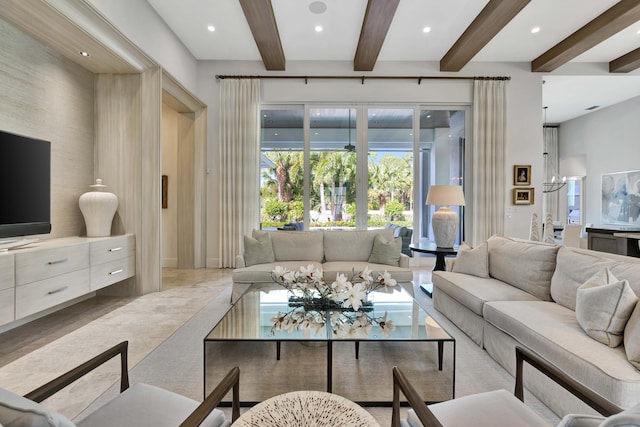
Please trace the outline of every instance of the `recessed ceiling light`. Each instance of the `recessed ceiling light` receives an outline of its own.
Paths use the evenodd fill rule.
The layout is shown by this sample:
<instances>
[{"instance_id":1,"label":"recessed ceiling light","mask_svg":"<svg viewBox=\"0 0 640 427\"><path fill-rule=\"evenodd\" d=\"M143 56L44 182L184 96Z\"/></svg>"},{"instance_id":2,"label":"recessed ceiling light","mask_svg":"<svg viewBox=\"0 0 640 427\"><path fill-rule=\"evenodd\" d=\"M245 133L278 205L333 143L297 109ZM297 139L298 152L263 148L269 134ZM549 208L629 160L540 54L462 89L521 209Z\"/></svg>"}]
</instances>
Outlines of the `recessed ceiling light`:
<instances>
[{"instance_id":1,"label":"recessed ceiling light","mask_svg":"<svg viewBox=\"0 0 640 427\"><path fill-rule=\"evenodd\" d=\"M637 34L639 34L640 36L640 28L637 32Z\"/></svg>"},{"instance_id":2,"label":"recessed ceiling light","mask_svg":"<svg viewBox=\"0 0 640 427\"><path fill-rule=\"evenodd\" d=\"M88 57L92 55L88 52L84 51L80 51L79 54L84 57Z\"/></svg>"},{"instance_id":3,"label":"recessed ceiling light","mask_svg":"<svg viewBox=\"0 0 640 427\"><path fill-rule=\"evenodd\" d=\"M212 25L208 25L207 29L209 30L207 31L213 32L215 31L215 27Z\"/></svg>"},{"instance_id":4,"label":"recessed ceiling light","mask_svg":"<svg viewBox=\"0 0 640 427\"><path fill-rule=\"evenodd\" d=\"M274 132L274 136L278 136L278 135L277 131L275 134Z\"/></svg>"},{"instance_id":5,"label":"recessed ceiling light","mask_svg":"<svg viewBox=\"0 0 640 427\"><path fill-rule=\"evenodd\" d=\"M429 33L431 30L431 28L427 26L425 26L424 28L423 26L422 32L425 33Z\"/></svg>"},{"instance_id":6,"label":"recessed ceiling light","mask_svg":"<svg viewBox=\"0 0 640 427\"><path fill-rule=\"evenodd\" d=\"M309 9L312 13L317 14L321 14L325 12L327 8L327 6L324 2L320 1L314 1L309 5Z\"/></svg>"},{"instance_id":7,"label":"recessed ceiling light","mask_svg":"<svg viewBox=\"0 0 640 427\"><path fill-rule=\"evenodd\" d=\"M320 25L316 25L315 27L315 31L317 32L321 32L323 31L323 27Z\"/></svg>"},{"instance_id":8,"label":"recessed ceiling light","mask_svg":"<svg viewBox=\"0 0 640 427\"><path fill-rule=\"evenodd\" d=\"M541 29L540 27L536 26L531 29L531 33L533 34L538 33Z\"/></svg>"}]
</instances>

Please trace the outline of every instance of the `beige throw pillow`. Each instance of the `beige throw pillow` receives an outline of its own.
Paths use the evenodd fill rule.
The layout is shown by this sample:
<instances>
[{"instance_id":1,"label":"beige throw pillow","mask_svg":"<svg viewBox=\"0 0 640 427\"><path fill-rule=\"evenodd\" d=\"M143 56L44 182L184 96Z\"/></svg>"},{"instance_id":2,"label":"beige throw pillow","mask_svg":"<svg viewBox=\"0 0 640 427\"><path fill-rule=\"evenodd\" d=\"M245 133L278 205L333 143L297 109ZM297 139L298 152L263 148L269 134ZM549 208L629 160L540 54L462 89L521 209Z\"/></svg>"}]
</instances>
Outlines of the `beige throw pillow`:
<instances>
[{"instance_id":1,"label":"beige throw pillow","mask_svg":"<svg viewBox=\"0 0 640 427\"><path fill-rule=\"evenodd\" d=\"M606 268L598 272L578 288L576 300L576 316L578 323L590 337L611 347L616 347L622 343L625 327L638 300L627 280L620 281Z\"/></svg>"},{"instance_id":2,"label":"beige throw pillow","mask_svg":"<svg viewBox=\"0 0 640 427\"><path fill-rule=\"evenodd\" d=\"M631 364L640 370L640 304L637 304L631 315L624 330L624 346L627 358Z\"/></svg>"},{"instance_id":3,"label":"beige throw pillow","mask_svg":"<svg viewBox=\"0 0 640 427\"><path fill-rule=\"evenodd\" d=\"M73 427L76 425L63 415L48 409L37 403L4 389L0 389L0 425L19 427Z\"/></svg>"},{"instance_id":4,"label":"beige throw pillow","mask_svg":"<svg viewBox=\"0 0 640 427\"><path fill-rule=\"evenodd\" d=\"M375 236L372 250L368 260L369 263L384 264L394 266L399 266L402 245L402 241L399 237L394 239L388 240L378 234Z\"/></svg>"},{"instance_id":5,"label":"beige throw pillow","mask_svg":"<svg viewBox=\"0 0 640 427\"><path fill-rule=\"evenodd\" d=\"M248 266L275 262L275 258L270 235L269 233L254 233L254 237L244 236L244 251L245 265Z\"/></svg>"},{"instance_id":6,"label":"beige throw pillow","mask_svg":"<svg viewBox=\"0 0 640 427\"><path fill-rule=\"evenodd\" d=\"M485 242L475 248L473 248L464 241L460 246L452 268L452 272L468 274L484 278L489 278L488 246Z\"/></svg>"}]
</instances>

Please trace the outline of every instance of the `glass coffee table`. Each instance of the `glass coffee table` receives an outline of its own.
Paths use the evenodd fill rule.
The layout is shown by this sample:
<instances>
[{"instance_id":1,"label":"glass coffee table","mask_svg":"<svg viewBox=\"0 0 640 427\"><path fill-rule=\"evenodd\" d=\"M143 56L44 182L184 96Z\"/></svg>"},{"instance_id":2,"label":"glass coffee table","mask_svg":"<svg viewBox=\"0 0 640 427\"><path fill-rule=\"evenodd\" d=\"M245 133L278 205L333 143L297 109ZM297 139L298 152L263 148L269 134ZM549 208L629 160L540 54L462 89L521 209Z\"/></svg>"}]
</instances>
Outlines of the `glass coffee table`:
<instances>
[{"instance_id":1,"label":"glass coffee table","mask_svg":"<svg viewBox=\"0 0 640 427\"><path fill-rule=\"evenodd\" d=\"M280 394L298 390L315 390L338 394L363 406L390 406L392 401L392 366L398 366L414 378L424 378L416 388L426 402L444 401L455 397L455 339L421 308L408 292L398 285L393 292L371 292L368 299L373 303L364 311L306 309L289 302L290 293L275 283L272 290L249 290L229 310L204 338L204 395L208 393L232 366L240 366L240 398L242 406L250 406ZM447 344L451 351L444 352Z\"/></svg>"}]
</instances>

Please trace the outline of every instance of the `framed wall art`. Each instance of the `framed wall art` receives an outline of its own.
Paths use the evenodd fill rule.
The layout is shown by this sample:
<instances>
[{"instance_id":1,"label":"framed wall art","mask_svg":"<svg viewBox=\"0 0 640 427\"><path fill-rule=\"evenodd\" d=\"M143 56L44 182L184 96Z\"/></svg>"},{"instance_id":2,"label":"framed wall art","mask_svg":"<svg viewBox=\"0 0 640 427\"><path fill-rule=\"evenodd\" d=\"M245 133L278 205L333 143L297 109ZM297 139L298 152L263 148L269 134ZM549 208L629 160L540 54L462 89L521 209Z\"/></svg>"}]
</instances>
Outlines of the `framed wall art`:
<instances>
[{"instance_id":1,"label":"framed wall art","mask_svg":"<svg viewBox=\"0 0 640 427\"><path fill-rule=\"evenodd\" d=\"M534 203L534 188L513 188L513 205L530 205Z\"/></svg>"},{"instance_id":2,"label":"framed wall art","mask_svg":"<svg viewBox=\"0 0 640 427\"><path fill-rule=\"evenodd\" d=\"M531 165L514 165L514 173L513 180L514 180L513 184L519 186L531 186Z\"/></svg>"},{"instance_id":3,"label":"framed wall art","mask_svg":"<svg viewBox=\"0 0 640 427\"><path fill-rule=\"evenodd\" d=\"M636 225L640 225L640 170L634 170L625 172L602 174L601 184L602 212L601 218L603 224Z\"/></svg>"}]
</instances>

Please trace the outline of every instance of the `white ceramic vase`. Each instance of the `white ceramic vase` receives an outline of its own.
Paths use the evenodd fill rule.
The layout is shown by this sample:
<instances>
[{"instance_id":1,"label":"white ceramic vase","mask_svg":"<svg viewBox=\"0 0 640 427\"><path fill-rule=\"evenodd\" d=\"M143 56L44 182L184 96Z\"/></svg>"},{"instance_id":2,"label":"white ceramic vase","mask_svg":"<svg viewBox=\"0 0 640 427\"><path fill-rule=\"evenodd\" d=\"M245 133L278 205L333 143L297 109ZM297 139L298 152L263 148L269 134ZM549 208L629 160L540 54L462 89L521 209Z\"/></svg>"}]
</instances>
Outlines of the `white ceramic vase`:
<instances>
[{"instance_id":1,"label":"white ceramic vase","mask_svg":"<svg viewBox=\"0 0 640 427\"><path fill-rule=\"evenodd\" d=\"M432 215L432 226L437 247L444 248L453 248L458 233L459 217L457 213L447 206L442 206Z\"/></svg>"},{"instance_id":2,"label":"white ceramic vase","mask_svg":"<svg viewBox=\"0 0 640 427\"><path fill-rule=\"evenodd\" d=\"M118 200L116 195L112 193L104 191L106 186L102 184L102 179L96 179L96 184L90 186L93 190L85 193L80 196L79 203L80 209L84 217L87 231L87 237L101 237L110 236L112 223L113 218L118 206Z\"/></svg>"}]
</instances>

